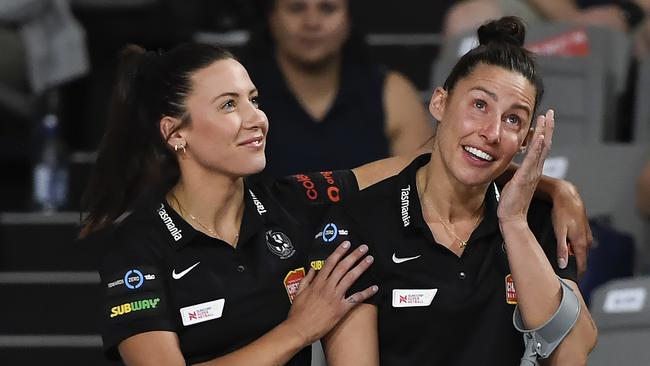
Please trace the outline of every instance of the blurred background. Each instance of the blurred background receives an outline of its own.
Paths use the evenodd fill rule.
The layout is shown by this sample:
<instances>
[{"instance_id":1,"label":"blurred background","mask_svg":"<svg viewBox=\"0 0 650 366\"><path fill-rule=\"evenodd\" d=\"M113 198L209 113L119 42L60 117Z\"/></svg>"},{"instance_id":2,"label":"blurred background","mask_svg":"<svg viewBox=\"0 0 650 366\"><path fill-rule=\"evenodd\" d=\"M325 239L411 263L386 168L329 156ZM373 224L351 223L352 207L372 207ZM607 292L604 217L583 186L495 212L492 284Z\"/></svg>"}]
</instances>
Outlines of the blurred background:
<instances>
[{"instance_id":1,"label":"blurred background","mask_svg":"<svg viewBox=\"0 0 650 366\"><path fill-rule=\"evenodd\" d=\"M295 93L291 101L304 112L301 117L323 127L347 117L349 112L342 100L370 95L361 102L378 109L369 113L378 119L376 140L358 141L347 154L359 158L340 162L322 161L325 168L348 167L403 151L405 142L380 129L391 116L391 103L414 93L423 112L433 87L441 85L457 58L473 46L476 26L491 18L509 14L522 16L528 23L527 48L536 52L547 89L541 109L555 108L557 124L553 147L545 168L546 174L574 182L585 202L594 235L588 271L579 283L600 329L600 340L589 365L649 365L650 357L637 351L650 342L650 311L648 296L650 268L650 164L650 1L496 0L381 1L349 0L351 32L341 46L314 60L294 55L306 65L325 65L332 54L369 72L331 92L337 96L327 110L309 105L283 76L291 72L277 67L277 54L292 51L268 24L270 0L0 0L0 205L0 365L104 365L98 328L101 299L95 249L76 242L80 218L80 201L106 122L119 49L132 42L151 50L166 50L184 41L216 43L231 49L242 61L260 89L263 109L266 94L278 106L278 89ZM283 127L287 115L268 107L271 130L284 131L281 136L292 137L292 127ZM279 149L268 168L274 174L285 174L304 167L290 165ZM399 122L408 131L435 129L434 121L415 112L412 119L420 122ZM313 146L343 139L344 131L318 131ZM389 77L397 77L402 88L390 93L386 90ZM305 26L320 31L317 18ZM327 154L316 148L313 156Z\"/></svg>"}]
</instances>

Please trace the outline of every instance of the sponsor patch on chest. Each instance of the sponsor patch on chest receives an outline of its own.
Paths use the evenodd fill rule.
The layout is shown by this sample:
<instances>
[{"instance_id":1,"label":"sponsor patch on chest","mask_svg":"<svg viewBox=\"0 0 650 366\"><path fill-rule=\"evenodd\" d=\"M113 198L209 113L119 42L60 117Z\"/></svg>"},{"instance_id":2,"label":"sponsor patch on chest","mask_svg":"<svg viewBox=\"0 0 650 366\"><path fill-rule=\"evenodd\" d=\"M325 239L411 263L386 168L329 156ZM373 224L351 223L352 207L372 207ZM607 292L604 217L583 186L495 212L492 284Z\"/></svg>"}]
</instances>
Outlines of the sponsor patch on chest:
<instances>
[{"instance_id":1,"label":"sponsor patch on chest","mask_svg":"<svg viewBox=\"0 0 650 366\"><path fill-rule=\"evenodd\" d=\"M291 303L294 299L298 292L300 282L305 276L305 271L304 267L300 267L287 273L283 281L285 287Z\"/></svg>"},{"instance_id":2,"label":"sponsor patch on chest","mask_svg":"<svg viewBox=\"0 0 650 366\"><path fill-rule=\"evenodd\" d=\"M392 294L392 306L397 308L406 307L423 307L430 306L438 290L439 289L393 289Z\"/></svg>"},{"instance_id":3,"label":"sponsor patch on chest","mask_svg":"<svg viewBox=\"0 0 650 366\"><path fill-rule=\"evenodd\" d=\"M211 320L220 318L222 315L225 303L225 298L215 300L185 307L180 309L181 318L184 326L187 326Z\"/></svg>"},{"instance_id":4,"label":"sponsor patch on chest","mask_svg":"<svg viewBox=\"0 0 650 366\"><path fill-rule=\"evenodd\" d=\"M505 284L506 302L509 304L517 304L517 297L515 288L514 281L511 274L508 274L505 278Z\"/></svg>"}]
</instances>

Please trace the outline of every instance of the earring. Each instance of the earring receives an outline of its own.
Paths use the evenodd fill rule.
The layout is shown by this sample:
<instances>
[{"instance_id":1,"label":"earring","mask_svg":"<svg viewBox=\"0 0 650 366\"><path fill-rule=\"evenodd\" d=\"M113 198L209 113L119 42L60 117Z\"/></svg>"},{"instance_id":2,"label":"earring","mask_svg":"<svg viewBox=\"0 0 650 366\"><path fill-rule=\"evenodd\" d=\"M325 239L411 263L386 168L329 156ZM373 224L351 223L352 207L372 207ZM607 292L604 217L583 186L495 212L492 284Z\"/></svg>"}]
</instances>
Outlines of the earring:
<instances>
[{"instance_id":1,"label":"earring","mask_svg":"<svg viewBox=\"0 0 650 366\"><path fill-rule=\"evenodd\" d=\"M174 151L177 152L178 152L179 149L182 149L182 153L185 154L186 152L186 148L184 144L175 144L174 147Z\"/></svg>"}]
</instances>

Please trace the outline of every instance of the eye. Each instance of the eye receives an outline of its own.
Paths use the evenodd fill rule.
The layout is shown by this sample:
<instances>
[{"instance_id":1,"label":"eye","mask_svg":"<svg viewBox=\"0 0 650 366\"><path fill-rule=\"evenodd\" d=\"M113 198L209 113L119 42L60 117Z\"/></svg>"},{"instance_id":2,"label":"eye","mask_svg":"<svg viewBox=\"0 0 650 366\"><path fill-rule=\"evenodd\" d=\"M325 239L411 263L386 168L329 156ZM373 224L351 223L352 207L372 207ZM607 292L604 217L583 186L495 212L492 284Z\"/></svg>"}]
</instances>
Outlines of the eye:
<instances>
[{"instance_id":1,"label":"eye","mask_svg":"<svg viewBox=\"0 0 650 366\"><path fill-rule=\"evenodd\" d=\"M302 12L306 8L306 4L302 1L295 1L291 3L290 3L287 8L291 14L298 14Z\"/></svg>"},{"instance_id":2,"label":"eye","mask_svg":"<svg viewBox=\"0 0 650 366\"><path fill-rule=\"evenodd\" d=\"M486 103L482 100L475 100L473 104L473 105L475 108L483 110L486 107L487 103Z\"/></svg>"},{"instance_id":3,"label":"eye","mask_svg":"<svg viewBox=\"0 0 650 366\"><path fill-rule=\"evenodd\" d=\"M229 111L234 110L235 106L235 101L231 99L227 101L220 107L223 109L227 111Z\"/></svg>"},{"instance_id":4,"label":"eye","mask_svg":"<svg viewBox=\"0 0 650 366\"><path fill-rule=\"evenodd\" d=\"M324 2L326 3L321 3L319 7L322 13L325 14L332 14L338 10L338 6L335 4L331 2Z\"/></svg>"},{"instance_id":5,"label":"eye","mask_svg":"<svg viewBox=\"0 0 650 366\"><path fill-rule=\"evenodd\" d=\"M253 105L257 108L259 108L259 96L253 96L250 100Z\"/></svg>"},{"instance_id":6,"label":"eye","mask_svg":"<svg viewBox=\"0 0 650 366\"><path fill-rule=\"evenodd\" d=\"M505 121L510 124L517 125L518 125L521 123L521 119L518 115L514 114L513 114L506 116Z\"/></svg>"}]
</instances>

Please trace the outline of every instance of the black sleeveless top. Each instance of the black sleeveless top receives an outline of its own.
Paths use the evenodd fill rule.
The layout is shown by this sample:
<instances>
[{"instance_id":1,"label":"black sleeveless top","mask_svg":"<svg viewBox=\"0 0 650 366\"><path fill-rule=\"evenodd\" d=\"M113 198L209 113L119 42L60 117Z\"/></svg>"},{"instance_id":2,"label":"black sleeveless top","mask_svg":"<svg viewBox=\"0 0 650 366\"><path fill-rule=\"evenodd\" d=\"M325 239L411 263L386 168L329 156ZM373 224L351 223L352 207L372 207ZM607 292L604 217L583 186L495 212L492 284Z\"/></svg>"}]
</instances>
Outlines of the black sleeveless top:
<instances>
[{"instance_id":1,"label":"black sleeveless top","mask_svg":"<svg viewBox=\"0 0 650 366\"><path fill-rule=\"evenodd\" d=\"M264 173L277 177L305 171L332 170L355 167L379 159L387 157L389 153L389 144L385 132L385 115L383 103L383 91L386 71L378 65L359 64L343 60L341 72L340 88L333 104L322 121L316 121L308 114L290 90L272 54L263 60L259 59L250 67L251 77L259 92L261 109L267 114L270 125L266 149L267 166Z\"/></svg>"}]
</instances>

